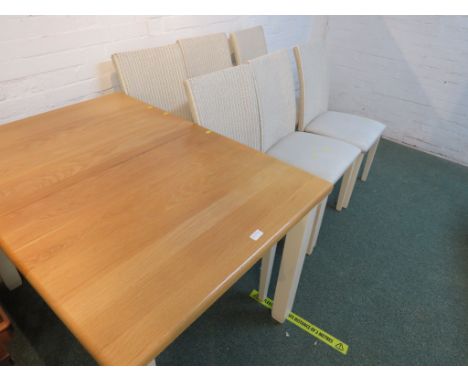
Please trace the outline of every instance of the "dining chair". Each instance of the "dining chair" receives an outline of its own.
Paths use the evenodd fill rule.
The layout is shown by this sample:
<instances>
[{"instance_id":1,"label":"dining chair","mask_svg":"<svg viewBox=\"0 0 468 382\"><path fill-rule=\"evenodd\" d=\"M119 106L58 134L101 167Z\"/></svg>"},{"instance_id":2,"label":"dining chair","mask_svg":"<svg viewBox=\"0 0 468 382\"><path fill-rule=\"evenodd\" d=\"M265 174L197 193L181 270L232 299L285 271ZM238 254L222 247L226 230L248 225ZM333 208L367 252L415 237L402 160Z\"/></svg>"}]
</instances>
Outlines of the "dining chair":
<instances>
[{"instance_id":1,"label":"dining chair","mask_svg":"<svg viewBox=\"0 0 468 382\"><path fill-rule=\"evenodd\" d=\"M198 124L257 150L261 150L261 135L259 123L259 114L251 68L247 65L243 65L226 69L186 80L185 86L193 120Z\"/></svg>"},{"instance_id":2,"label":"dining chair","mask_svg":"<svg viewBox=\"0 0 468 382\"><path fill-rule=\"evenodd\" d=\"M254 60L248 65L243 65L187 80L185 84L193 117L196 123L255 148L286 162L335 183L345 173L350 174L360 150L351 145L326 137L295 131L295 99L293 79L287 53L281 52ZM314 219L308 241L307 253L311 253L316 242L326 200L324 200L316 211L310 213L310 219ZM276 248L272 248L269 254L262 259L260 298L266 294L264 285L268 285ZM347 188L350 184L348 177L343 181L339 199L342 200L344 195L351 195Z\"/></svg>"},{"instance_id":3,"label":"dining chair","mask_svg":"<svg viewBox=\"0 0 468 382\"><path fill-rule=\"evenodd\" d=\"M241 65L184 81L194 122L198 124L257 150L261 149L260 117L251 67L247 65ZM266 296L266 289L270 282L272 265L276 250L276 243L262 259L262 267L259 290L260 294Z\"/></svg>"},{"instance_id":4,"label":"dining chair","mask_svg":"<svg viewBox=\"0 0 468 382\"><path fill-rule=\"evenodd\" d=\"M268 53L264 31L262 25L230 33L230 39L232 50L234 54L234 58L237 65L246 63L250 60L266 54Z\"/></svg>"},{"instance_id":5,"label":"dining chair","mask_svg":"<svg viewBox=\"0 0 468 382\"><path fill-rule=\"evenodd\" d=\"M196 77L201 75L228 68L233 66L229 44L226 34L222 33L216 33L202 36L177 40L177 42L181 49L187 72L189 78Z\"/></svg>"},{"instance_id":6,"label":"dining chair","mask_svg":"<svg viewBox=\"0 0 468 382\"><path fill-rule=\"evenodd\" d=\"M289 58L287 51L280 51L253 59L249 63L252 67L259 107L262 138L262 150L269 154L294 166L327 180L335 185L339 179L343 178L338 198L337 209L349 204L354 185L352 177L359 155L359 150L354 146L342 141L319 135L295 131L296 119L296 101L294 81ZM327 199L326 197L318 207L310 236L307 253L311 254L316 244L326 205ZM271 264L267 264L264 269L271 269ZM272 257L264 259L266 261L273 261Z\"/></svg>"},{"instance_id":7,"label":"dining chair","mask_svg":"<svg viewBox=\"0 0 468 382\"><path fill-rule=\"evenodd\" d=\"M385 128L384 124L374 120L351 114L328 110L329 104L329 87L325 47L322 42L310 43L298 46L293 49L297 67L300 87L298 130L318 134L341 140L357 147L362 151L359 157L359 166L355 167L356 174L352 176L355 180L365 153L367 157L361 178L364 182L367 179L377 148L380 139Z\"/></svg>"},{"instance_id":8,"label":"dining chair","mask_svg":"<svg viewBox=\"0 0 468 382\"><path fill-rule=\"evenodd\" d=\"M188 77L181 49L178 43L166 46L140 50L113 54L112 59L116 68L121 88L127 95L131 96L151 105L170 112L175 115L187 120L191 120L191 115L183 85L183 81Z\"/></svg>"},{"instance_id":9,"label":"dining chair","mask_svg":"<svg viewBox=\"0 0 468 382\"><path fill-rule=\"evenodd\" d=\"M294 81L287 52L280 51L248 61L253 73L260 113L262 144L262 150L273 156L329 181L334 184L344 175L337 203L337 211L348 204L352 193L352 188L348 187L353 183L350 177L360 151L354 146L345 142L324 136L295 131L295 125L296 107Z\"/></svg>"}]
</instances>

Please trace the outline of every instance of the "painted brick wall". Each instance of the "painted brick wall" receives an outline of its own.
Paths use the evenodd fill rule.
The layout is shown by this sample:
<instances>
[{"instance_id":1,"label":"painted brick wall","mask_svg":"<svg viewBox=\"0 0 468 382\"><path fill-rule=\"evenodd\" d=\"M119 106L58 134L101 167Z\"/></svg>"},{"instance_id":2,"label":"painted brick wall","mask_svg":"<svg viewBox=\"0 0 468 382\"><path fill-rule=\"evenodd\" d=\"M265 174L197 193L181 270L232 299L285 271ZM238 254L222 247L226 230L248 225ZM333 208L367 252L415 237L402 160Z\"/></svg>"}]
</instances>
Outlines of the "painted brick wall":
<instances>
[{"instance_id":1,"label":"painted brick wall","mask_svg":"<svg viewBox=\"0 0 468 382\"><path fill-rule=\"evenodd\" d=\"M264 26L270 51L289 47L308 40L326 37L330 56L331 96L331 109L359 114L380 120L387 124L386 137L468 166L468 17L456 16L393 17L319 16L0 16L0 124L110 92L118 87L110 55L115 52L169 44L180 38L218 32L228 32L260 24Z\"/></svg>"},{"instance_id":2,"label":"painted brick wall","mask_svg":"<svg viewBox=\"0 0 468 382\"><path fill-rule=\"evenodd\" d=\"M333 16L328 18L327 43L331 69L331 109L359 114L380 120L388 125L385 135L391 139L468 166L468 16L401 16L397 17L385 16Z\"/></svg>"},{"instance_id":3,"label":"painted brick wall","mask_svg":"<svg viewBox=\"0 0 468 382\"><path fill-rule=\"evenodd\" d=\"M113 91L118 85L110 57L115 52L137 49L174 43L176 39L218 32L229 32L260 24L264 26L268 45L270 50L292 47L295 43L307 41L311 36L323 33L327 18L316 16L155 16L0 16L0 124L56 108Z\"/></svg>"}]
</instances>

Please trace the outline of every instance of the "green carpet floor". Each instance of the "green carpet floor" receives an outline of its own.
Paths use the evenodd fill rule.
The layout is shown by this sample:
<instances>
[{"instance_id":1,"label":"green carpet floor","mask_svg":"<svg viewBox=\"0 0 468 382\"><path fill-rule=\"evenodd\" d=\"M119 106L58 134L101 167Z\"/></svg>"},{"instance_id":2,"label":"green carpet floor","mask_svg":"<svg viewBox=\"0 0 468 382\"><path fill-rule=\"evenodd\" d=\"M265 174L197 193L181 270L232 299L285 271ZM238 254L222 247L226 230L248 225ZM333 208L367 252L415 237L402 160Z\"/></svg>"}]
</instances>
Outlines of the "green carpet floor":
<instances>
[{"instance_id":1,"label":"green carpet floor","mask_svg":"<svg viewBox=\"0 0 468 382\"><path fill-rule=\"evenodd\" d=\"M468 365L468 359L468 295L468 168L448 162L388 141L383 141L380 146L368 181L357 183L349 208L340 213L334 210L337 192L330 197L317 247L313 255L306 259L293 311L349 345L348 355L344 356L290 323L276 324L270 317L270 311L248 297L250 291L257 287L258 265L250 271L157 358L158 365ZM16 336L12 346L12 353L18 365L93 365L94 361L28 284L10 293L0 287L0 300L15 322ZM278 257L275 267L275 281L279 263Z\"/></svg>"}]
</instances>

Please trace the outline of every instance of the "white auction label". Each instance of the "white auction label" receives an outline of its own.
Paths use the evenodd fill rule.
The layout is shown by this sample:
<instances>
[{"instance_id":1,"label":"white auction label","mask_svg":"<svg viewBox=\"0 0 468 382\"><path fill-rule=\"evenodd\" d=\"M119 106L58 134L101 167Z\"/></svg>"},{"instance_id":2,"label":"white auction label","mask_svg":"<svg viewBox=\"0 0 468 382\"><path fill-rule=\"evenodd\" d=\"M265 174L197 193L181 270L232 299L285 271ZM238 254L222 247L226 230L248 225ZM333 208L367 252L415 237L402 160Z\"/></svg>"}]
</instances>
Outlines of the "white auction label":
<instances>
[{"instance_id":1,"label":"white auction label","mask_svg":"<svg viewBox=\"0 0 468 382\"><path fill-rule=\"evenodd\" d=\"M258 229L254 231L250 236L251 239L255 241L257 241L262 235L263 237L263 232L260 230Z\"/></svg>"}]
</instances>

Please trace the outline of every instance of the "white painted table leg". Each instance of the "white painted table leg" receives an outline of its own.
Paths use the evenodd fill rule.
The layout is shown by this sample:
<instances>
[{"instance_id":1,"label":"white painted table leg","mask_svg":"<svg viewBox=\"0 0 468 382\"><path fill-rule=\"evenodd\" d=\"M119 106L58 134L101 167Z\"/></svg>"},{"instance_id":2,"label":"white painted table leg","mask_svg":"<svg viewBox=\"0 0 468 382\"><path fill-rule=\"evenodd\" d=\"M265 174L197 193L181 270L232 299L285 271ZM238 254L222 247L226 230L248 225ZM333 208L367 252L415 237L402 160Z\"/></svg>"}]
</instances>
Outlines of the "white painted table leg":
<instances>
[{"instance_id":1,"label":"white painted table leg","mask_svg":"<svg viewBox=\"0 0 468 382\"><path fill-rule=\"evenodd\" d=\"M353 191L355 186L356 180L358 176L360 167L363 160L364 154L362 153L361 152L354 162L353 166L353 170L350 181L350 184L345 198L343 207L346 208L348 207Z\"/></svg>"},{"instance_id":2,"label":"white painted table leg","mask_svg":"<svg viewBox=\"0 0 468 382\"><path fill-rule=\"evenodd\" d=\"M369 174L370 169L380 140L380 137L369 150L367 154L367 156L365 164L361 178L362 181L366 181Z\"/></svg>"},{"instance_id":3,"label":"white painted table leg","mask_svg":"<svg viewBox=\"0 0 468 382\"><path fill-rule=\"evenodd\" d=\"M308 256L312 254L313 250L316 245L322 222L327 203L328 197L325 197L321 203L316 207L315 219L314 219L312 232L310 238L308 245L307 252Z\"/></svg>"},{"instance_id":4,"label":"white painted table leg","mask_svg":"<svg viewBox=\"0 0 468 382\"><path fill-rule=\"evenodd\" d=\"M267 296L269 286L272 272L272 269L274 262L277 244L273 245L268 254L267 254L262 258L261 267L260 279L259 290L259 299L264 300Z\"/></svg>"},{"instance_id":5,"label":"white painted table leg","mask_svg":"<svg viewBox=\"0 0 468 382\"><path fill-rule=\"evenodd\" d=\"M156 359L153 359L153 360L149 362L146 366L156 366Z\"/></svg>"},{"instance_id":6,"label":"white painted table leg","mask_svg":"<svg viewBox=\"0 0 468 382\"><path fill-rule=\"evenodd\" d=\"M311 228L309 225L313 223L313 219L309 219L309 213L287 233L283 251L278 280L276 288L272 310L272 317L279 322L284 322L291 310L295 297L303 265L307 245L309 238L308 234Z\"/></svg>"},{"instance_id":7,"label":"white painted table leg","mask_svg":"<svg viewBox=\"0 0 468 382\"><path fill-rule=\"evenodd\" d=\"M0 278L5 284L10 291L22 285L22 281L21 277L13 264L4 253L0 249Z\"/></svg>"}]
</instances>

